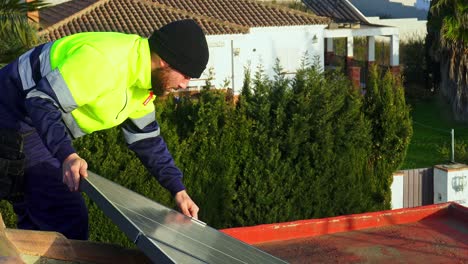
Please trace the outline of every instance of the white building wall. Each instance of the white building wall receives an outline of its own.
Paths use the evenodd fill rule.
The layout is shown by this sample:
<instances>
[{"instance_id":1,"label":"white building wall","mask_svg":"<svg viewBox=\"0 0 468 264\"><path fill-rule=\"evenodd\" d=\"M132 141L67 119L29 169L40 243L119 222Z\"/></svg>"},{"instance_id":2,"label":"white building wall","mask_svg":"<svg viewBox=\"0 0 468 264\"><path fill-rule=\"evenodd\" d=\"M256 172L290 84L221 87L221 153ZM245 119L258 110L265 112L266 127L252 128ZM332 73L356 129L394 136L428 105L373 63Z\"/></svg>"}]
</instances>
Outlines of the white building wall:
<instances>
[{"instance_id":1,"label":"white building wall","mask_svg":"<svg viewBox=\"0 0 468 264\"><path fill-rule=\"evenodd\" d=\"M200 79L190 81L189 86L199 87L204 86L208 78L210 78L210 70L212 70L213 77L212 84L217 88L232 88L232 64L233 60L232 49L232 44L238 39L244 38L246 35L206 35L210 55L206 70L203 73ZM228 87L224 87L226 82L228 82Z\"/></svg>"},{"instance_id":2,"label":"white building wall","mask_svg":"<svg viewBox=\"0 0 468 264\"><path fill-rule=\"evenodd\" d=\"M449 165L436 165L434 168L434 204L448 202L452 201L460 204L464 206L468 206L468 166L464 164L451 164Z\"/></svg>"},{"instance_id":3,"label":"white building wall","mask_svg":"<svg viewBox=\"0 0 468 264\"><path fill-rule=\"evenodd\" d=\"M404 174L401 172L395 172L397 173L393 173L393 181L391 187L391 209L398 209L403 208L404 192L403 194L404 186Z\"/></svg>"},{"instance_id":4,"label":"white building wall","mask_svg":"<svg viewBox=\"0 0 468 264\"><path fill-rule=\"evenodd\" d=\"M418 9L425 10L425 11L429 11L430 7L431 0L417 0L415 7Z\"/></svg>"},{"instance_id":5,"label":"white building wall","mask_svg":"<svg viewBox=\"0 0 468 264\"><path fill-rule=\"evenodd\" d=\"M70 1L72 0L45 0L44 2L48 3L52 5L54 5L61 4L61 3Z\"/></svg>"},{"instance_id":6,"label":"white building wall","mask_svg":"<svg viewBox=\"0 0 468 264\"><path fill-rule=\"evenodd\" d=\"M390 2L399 3L406 6L415 7L418 9L420 9L428 11L429 9L431 0L390 0Z\"/></svg>"},{"instance_id":7,"label":"white building wall","mask_svg":"<svg viewBox=\"0 0 468 264\"><path fill-rule=\"evenodd\" d=\"M381 19L378 17L367 17L368 21L373 24L397 27L399 31L400 42L404 42L413 39L424 39L427 34L427 30L426 26L427 22L426 20L417 20L416 18L396 19Z\"/></svg>"},{"instance_id":8,"label":"white building wall","mask_svg":"<svg viewBox=\"0 0 468 264\"><path fill-rule=\"evenodd\" d=\"M427 15L429 7L427 3L423 5L424 2L419 3L419 2L402 0L391 0L393 1L385 0L349 0L359 11L367 17L372 16L386 17L393 18L417 18L420 20L427 20ZM427 9L421 9L422 6L427 6ZM412 2L412 5L406 5L407 3L409 4Z\"/></svg>"},{"instance_id":9,"label":"white building wall","mask_svg":"<svg viewBox=\"0 0 468 264\"><path fill-rule=\"evenodd\" d=\"M401 3L403 5L410 6L414 6L416 2L416 0L388 0L391 2L397 3Z\"/></svg>"},{"instance_id":10,"label":"white building wall","mask_svg":"<svg viewBox=\"0 0 468 264\"><path fill-rule=\"evenodd\" d=\"M252 75L256 72L259 67L262 67L266 74L272 78L274 75L274 66L278 58L281 66L286 73L295 73L301 65L301 61L307 56L310 63L316 57L320 66L324 67L324 52L323 33L325 25L320 26L294 26L282 27L252 28L251 33L244 38L234 43L234 48L240 53L235 58L235 83L236 87L235 91L239 91L242 86L244 75L244 67L246 66L250 68Z\"/></svg>"},{"instance_id":11,"label":"white building wall","mask_svg":"<svg viewBox=\"0 0 468 264\"><path fill-rule=\"evenodd\" d=\"M212 68L214 72L214 80L211 82L218 88L233 88L235 94L240 94L243 84L245 71L245 67L249 68L253 77L260 66L271 79L274 75L274 68L277 57L285 73L295 73L301 64L307 53L308 62L312 64L316 58L318 64L323 68L324 64L324 43L323 38L325 25L310 25L308 26L267 27L259 28L251 28L248 34L237 35L207 36L210 53L210 57L207 68L199 80L190 81L189 86L203 86L208 76L208 69ZM223 84L229 81L228 87L223 87Z\"/></svg>"}]
</instances>

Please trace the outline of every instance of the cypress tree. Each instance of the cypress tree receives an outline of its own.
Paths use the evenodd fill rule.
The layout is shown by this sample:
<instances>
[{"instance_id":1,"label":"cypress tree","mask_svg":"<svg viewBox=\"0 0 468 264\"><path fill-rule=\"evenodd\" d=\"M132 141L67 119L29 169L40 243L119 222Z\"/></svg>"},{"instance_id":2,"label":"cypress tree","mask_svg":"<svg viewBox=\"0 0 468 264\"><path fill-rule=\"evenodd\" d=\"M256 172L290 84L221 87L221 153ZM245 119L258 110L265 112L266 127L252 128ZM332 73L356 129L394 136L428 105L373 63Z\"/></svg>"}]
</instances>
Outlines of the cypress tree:
<instances>
[{"instance_id":1,"label":"cypress tree","mask_svg":"<svg viewBox=\"0 0 468 264\"><path fill-rule=\"evenodd\" d=\"M300 164L304 167L299 169L299 192L312 195L304 199L309 202L303 204L301 217L321 217L352 212L356 210L362 210L362 204L367 204L361 198L363 189L359 183L363 176L363 167L368 155L369 135L369 125L360 111L361 99L351 87L348 81L344 76L339 74L325 75L320 73L314 67L298 72L293 84L294 96L295 99L290 106L292 116L287 144L290 152L288 157L293 158L292 164Z\"/></svg>"},{"instance_id":2,"label":"cypress tree","mask_svg":"<svg viewBox=\"0 0 468 264\"><path fill-rule=\"evenodd\" d=\"M406 103L400 77L392 74L388 71L383 75L375 66L371 68L369 75L369 82L364 99L363 111L371 122L372 128L372 155L370 161L370 174L372 178L372 184L371 188L374 193L374 199L377 205L382 204L374 210L389 209L391 196L390 187L393 179L392 173L399 169L404 159L412 134L412 128L411 119L409 113L409 107Z\"/></svg>"},{"instance_id":3,"label":"cypress tree","mask_svg":"<svg viewBox=\"0 0 468 264\"><path fill-rule=\"evenodd\" d=\"M382 78L374 71L364 98L354 90L346 77L338 73L321 74L315 66L302 69L291 79L286 79L278 62L275 68L277 76L270 81L264 74L261 67L252 79L247 78L237 106L228 101L225 94L212 89L204 89L198 98L183 97L156 101L156 115L161 127L161 131L176 162L184 174L184 181L192 197L201 209L199 215L201 220L216 228L222 228L332 216L388 208L391 174L402 162L411 133L410 119L400 83L389 74ZM93 170L158 202L175 208L171 196L155 182L133 154L126 147L121 134L116 128L94 134L77 141L76 146L82 156L88 159ZM89 212L93 223L100 223L92 231L92 240L105 241L124 241L98 211L96 207ZM103 232L113 233L108 237Z\"/></svg>"}]
</instances>

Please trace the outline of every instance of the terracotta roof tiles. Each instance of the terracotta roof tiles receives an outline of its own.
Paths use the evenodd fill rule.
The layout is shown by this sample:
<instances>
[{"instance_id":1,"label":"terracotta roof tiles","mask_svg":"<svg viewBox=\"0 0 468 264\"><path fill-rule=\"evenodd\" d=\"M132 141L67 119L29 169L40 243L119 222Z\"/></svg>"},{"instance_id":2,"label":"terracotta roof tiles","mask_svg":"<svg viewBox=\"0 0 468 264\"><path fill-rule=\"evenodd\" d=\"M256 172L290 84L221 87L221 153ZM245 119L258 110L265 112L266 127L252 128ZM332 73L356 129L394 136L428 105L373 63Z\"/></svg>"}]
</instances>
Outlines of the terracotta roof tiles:
<instances>
[{"instance_id":1,"label":"terracotta roof tiles","mask_svg":"<svg viewBox=\"0 0 468 264\"><path fill-rule=\"evenodd\" d=\"M299 11L283 7L250 0L161 0L151 0L151 1L173 7L173 8L182 9L200 15L212 17L218 19L227 21L250 27L262 27L318 24L328 24L331 20L326 17L322 17Z\"/></svg>"},{"instance_id":2,"label":"terracotta roof tiles","mask_svg":"<svg viewBox=\"0 0 468 264\"><path fill-rule=\"evenodd\" d=\"M172 21L180 19L191 18L198 22L203 29L208 35L224 34L236 34L247 33L250 28L236 24L198 15L146 0L78 0L81 1L87 1L89 5L79 11L74 9L75 13L48 27L42 30L41 33L47 40L53 40L68 35L81 32L94 31L112 31L136 34L147 37L156 29ZM52 10L47 13L41 9L40 17L47 15L47 21L51 21ZM62 9L55 9L56 12Z\"/></svg>"},{"instance_id":3,"label":"terracotta roof tiles","mask_svg":"<svg viewBox=\"0 0 468 264\"><path fill-rule=\"evenodd\" d=\"M82 0L78 1L70 1L66 2L46 8L40 9L40 22L43 27L47 27L52 25L74 14L95 3L100 0Z\"/></svg>"},{"instance_id":4,"label":"terracotta roof tiles","mask_svg":"<svg viewBox=\"0 0 468 264\"><path fill-rule=\"evenodd\" d=\"M191 18L199 23L207 35L230 34L238 34L247 33L250 27L265 27L299 25L322 24L330 23L331 19L282 7L249 0L74 0L40 10L39 16L41 25L45 27L41 32L47 40L57 39L64 36L80 32L93 31L113 31L136 34L147 37L157 28L178 19Z\"/></svg>"}]
</instances>

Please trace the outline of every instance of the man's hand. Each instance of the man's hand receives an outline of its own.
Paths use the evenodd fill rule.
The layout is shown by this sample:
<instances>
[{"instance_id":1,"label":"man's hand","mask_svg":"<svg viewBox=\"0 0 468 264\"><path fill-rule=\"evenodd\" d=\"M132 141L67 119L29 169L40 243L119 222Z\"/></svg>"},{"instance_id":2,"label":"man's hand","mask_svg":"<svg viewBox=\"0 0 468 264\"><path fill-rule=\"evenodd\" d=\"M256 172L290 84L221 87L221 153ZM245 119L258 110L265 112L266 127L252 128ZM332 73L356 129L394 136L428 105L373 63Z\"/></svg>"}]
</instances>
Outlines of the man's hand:
<instances>
[{"instance_id":1,"label":"man's hand","mask_svg":"<svg viewBox=\"0 0 468 264\"><path fill-rule=\"evenodd\" d=\"M182 213L187 216L192 217L196 219L198 219L198 215L199 207L194 203L185 190L182 190L175 195L175 200Z\"/></svg>"},{"instance_id":2,"label":"man's hand","mask_svg":"<svg viewBox=\"0 0 468 264\"><path fill-rule=\"evenodd\" d=\"M76 153L72 153L66 158L63 163L63 183L67 185L70 191L78 191L80 179L82 177L88 177L87 170L88 166L86 161L80 157Z\"/></svg>"}]
</instances>

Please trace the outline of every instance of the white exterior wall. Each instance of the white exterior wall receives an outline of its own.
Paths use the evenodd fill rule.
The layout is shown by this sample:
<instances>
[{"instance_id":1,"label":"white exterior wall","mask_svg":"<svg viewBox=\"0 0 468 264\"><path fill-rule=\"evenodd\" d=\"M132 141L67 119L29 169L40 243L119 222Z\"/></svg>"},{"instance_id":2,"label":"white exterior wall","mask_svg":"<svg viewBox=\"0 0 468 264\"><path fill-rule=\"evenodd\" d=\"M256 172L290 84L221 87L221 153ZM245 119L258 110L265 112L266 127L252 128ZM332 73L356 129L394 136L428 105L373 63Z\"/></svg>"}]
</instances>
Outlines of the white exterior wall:
<instances>
[{"instance_id":1,"label":"white exterior wall","mask_svg":"<svg viewBox=\"0 0 468 264\"><path fill-rule=\"evenodd\" d=\"M410 6L414 6L416 2L416 0L389 0L390 2L401 3L403 5Z\"/></svg>"},{"instance_id":2,"label":"white exterior wall","mask_svg":"<svg viewBox=\"0 0 468 264\"><path fill-rule=\"evenodd\" d=\"M72 0L45 0L44 2L48 3L52 5L60 4L61 3L70 1Z\"/></svg>"},{"instance_id":3,"label":"white exterior wall","mask_svg":"<svg viewBox=\"0 0 468 264\"><path fill-rule=\"evenodd\" d=\"M463 164L453 164L449 165L438 165L434 167L434 204L448 202L453 201L465 206L468 206L468 166Z\"/></svg>"},{"instance_id":4,"label":"white exterior wall","mask_svg":"<svg viewBox=\"0 0 468 264\"><path fill-rule=\"evenodd\" d=\"M428 11L430 8L430 6L431 0L417 0L415 7L418 9L420 9Z\"/></svg>"},{"instance_id":5,"label":"white exterior wall","mask_svg":"<svg viewBox=\"0 0 468 264\"><path fill-rule=\"evenodd\" d=\"M321 26L299 26L260 28L251 28L251 33L244 38L239 40L234 43L234 49L239 51L239 55L235 57L235 91L240 92L243 83L244 75L244 66L249 66L252 74L254 75L260 65L268 76L273 77L274 73L273 68L278 57L281 66L286 73L295 73L300 66L302 60L306 54L310 62L317 56L319 65L323 68L324 64L324 48L323 33L325 25ZM314 44L314 35L316 39Z\"/></svg>"},{"instance_id":6,"label":"white exterior wall","mask_svg":"<svg viewBox=\"0 0 468 264\"><path fill-rule=\"evenodd\" d=\"M249 34L233 35L223 35L219 36L213 35L207 36L210 53L210 57L207 68L199 80L190 81L189 86L203 86L208 76L208 68L213 67L215 76L212 82L217 88L233 88L235 94L239 94L242 88L244 79L245 67L249 67L251 72L252 76L257 72L258 67L262 67L265 73L271 78L275 75L273 70L277 57L280 61L280 65L285 73L295 73L300 66L302 61L306 54L310 64L314 62L314 58L318 59L317 63L323 68L324 64L324 30L327 25L309 25L307 26L269 27L257 28L251 28ZM226 80L229 80L229 87L222 87Z\"/></svg>"},{"instance_id":7,"label":"white exterior wall","mask_svg":"<svg viewBox=\"0 0 468 264\"><path fill-rule=\"evenodd\" d=\"M367 17L372 16L377 16L381 17L385 16L391 18L417 18L421 20L427 20L428 7L426 3L427 9L423 9L419 8L423 3L419 4L419 2L402 0L391 0L393 1L385 0L349 0L361 13ZM413 2L413 5L405 5L408 3Z\"/></svg>"},{"instance_id":8,"label":"white exterior wall","mask_svg":"<svg viewBox=\"0 0 468 264\"><path fill-rule=\"evenodd\" d=\"M398 209L403 208L403 202L404 196L403 192L404 186L403 188L404 182L404 174L400 172L393 174L393 181L391 187L391 209Z\"/></svg>"},{"instance_id":9,"label":"white exterior wall","mask_svg":"<svg viewBox=\"0 0 468 264\"><path fill-rule=\"evenodd\" d=\"M427 34L427 30L426 26L427 22L426 20L417 20L416 18L398 19L380 19L377 17L367 17L368 21L373 24L390 26L399 28L399 32L400 42L404 42L413 39L424 39Z\"/></svg>"},{"instance_id":10,"label":"white exterior wall","mask_svg":"<svg viewBox=\"0 0 468 264\"><path fill-rule=\"evenodd\" d=\"M189 83L189 87L199 87L204 86L209 76L209 72L210 68L212 69L214 74L213 78L212 83L216 88L232 88L232 58L233 60L232 51L232 44L236 41L245 37L245 35L206 35L210 55L209 56L209 60L206 69L203 73L200 79L192 80ZM225 80L229 81L229 87L223 87Z\"/></svg>"},{"instance_id":11,"label":"white exterior wall","mask_svg":"<svg viewBox=\"0 0 468 264\"><path fill-rule=\"evenodd\" d=\"M408 6L415 7L418 9L427 10L425 11L429 10L429 8L431 0L390 0L390 2L400 3L403 5Z\"/></svg>"}]
</instances>

